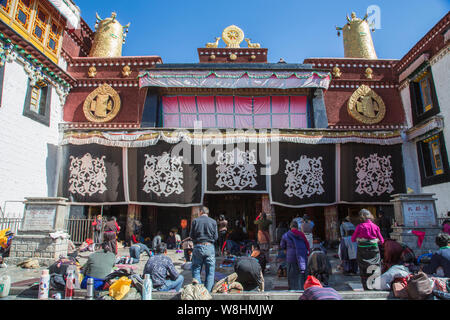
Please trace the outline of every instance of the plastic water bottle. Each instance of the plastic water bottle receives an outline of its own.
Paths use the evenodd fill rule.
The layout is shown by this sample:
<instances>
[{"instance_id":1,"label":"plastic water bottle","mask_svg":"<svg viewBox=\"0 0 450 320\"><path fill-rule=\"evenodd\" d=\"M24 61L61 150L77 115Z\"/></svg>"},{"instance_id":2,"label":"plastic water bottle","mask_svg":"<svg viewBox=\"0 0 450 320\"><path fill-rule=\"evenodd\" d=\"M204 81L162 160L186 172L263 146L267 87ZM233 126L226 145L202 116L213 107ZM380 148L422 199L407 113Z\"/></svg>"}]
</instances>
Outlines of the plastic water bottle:
<instances>
[{"instance_id":1,"label":"plastic water bottle","mask_svg":"<svg viewBox=\"0 0 450 320\"><path fill-rule=\"evenodd\" d=\"M145 274L143 286L142 295L142 300L152 300L152 281L150 277L150 274Z\"/></svg>"},{"instance_id":2,"label":"plastic water bottle","mask_svg":"<svg viewBox=\"0 0 450 320\"><path fill-rule=\"evenodd\" d=\"M11 279L9 275L5 275L1 277L0 278L0 298L3 298L8 296L9 294L11 283Z\"/></svg>"},{"instance_id":3,"label":"plastic water bottle","mask_svg":"<svg viewBox=\"0 0 450 320\"><path fill-rule=\"evenodd\" d=\"M50 270L46 269L42 271L40 279L38 295L38 299L43 300L44 300L48 299L49 291L49 282L50 280L49 271Z\"/></svg>"},{"instance_id":4,"label":"plastic water bottle","mask_svg":"<svg viewBox=\"0 0 450 320\"><path fill-rule=\"evenodd\" d=\"M75 279L73 271L68 271L67 274L65 292L65 299L69 300L73 300L72 299L74 293L74 289Z\"/></svg>"},{"instance_id":5,"label":"plastic water bottle","mask_svg":"<svg viewBox=\"0 0 450 320\"><path fill-rule=\"evenodd\" d=\"M86 300L93 300L94 298L94 280L93 278L89 278L87 281L87 287L86 296Z\"/></svg>"}]
</instances>

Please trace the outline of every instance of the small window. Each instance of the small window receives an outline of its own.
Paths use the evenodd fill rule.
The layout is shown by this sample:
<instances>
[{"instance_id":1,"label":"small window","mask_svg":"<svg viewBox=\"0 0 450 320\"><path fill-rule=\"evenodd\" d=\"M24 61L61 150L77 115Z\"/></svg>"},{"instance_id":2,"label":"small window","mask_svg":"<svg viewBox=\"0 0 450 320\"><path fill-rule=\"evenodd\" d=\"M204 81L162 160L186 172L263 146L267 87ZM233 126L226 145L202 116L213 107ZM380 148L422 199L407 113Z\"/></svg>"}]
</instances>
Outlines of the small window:
<instances>
[{"instance_id":1,"label":"small window","mask_svg":"<svg viewBox=\"0 0 450 320\"><path fill-rule=\"evenodd\" d=\"M11 0L0 0L0 8L7 13L10 14L11 8Z\"/></svg>"},{"instance_id":2,"label":"small window","mask_svg":"<svg viewBox=\"0 0 450 320\"><path fill-rule=\"evenodd\" d=\"M23 26L27 30L29 26L29 22L31 14L31 0L18 0L17 5L17 11L15 19Z\"/></svg>"},{"instance_id":3,"label":"small window","mask_svg":"<svg viewBox=\"0 0 450 320\"><path fill-rule=\"evenodd\" d=\"M410 86L411 105L412 107L414 124L417 124L427 119L428 118L437 114L440 112L436 96L433 80L432 74L430 68L429 68L423 72L419 75L411 79Z\"/></svg>"},{"instance_id":4,"label":"small window","mask_svg":"<svg viewBox=\"0 0 450 320\"><path fill-rule=\"evenodd\" d=\"M435 184L449 181L450 175L444 140L442 133L439 133L419 142L418 143L418 149L421 172L422 184L423 186Z\"/></svg>"},{"instance_id":5,"label":"small window","mask_svg":"<svg viewBox=\"0 0 450 320\"><path fill-rule=\"evenodd\" d=\"M48 15L43 12L41 8L37 9L37 14L34 22L33 31L33 35L41 42L45 41L44 40L45 33L47 26Z\"/></svg>"},{"instance_id":6,"label":"small window","mask_svg":"<svg viewBox=\"0 0 450 320\"><path fill-rule=\"evenodd\" d=\"M33 86L28 87L24 110L24 115L45 125L49 126L50 120L50 105L51 87L44 82L40 82L40 83Z\"/></svg>"},{"instance_id":7,"label":"small window","mask_svg":"<svg viewBox=\"0 0 450 320\"><path fill-rule=\"evenodd\" d=\"M430 79L430 75L426 74L423 78L418 81L421 101L421 108L419 111L420 113L424 113L432 109L433 105L432 106L431 94Z\"/></svg>"},{"instance_id":8,"label":"small window","mask_svg":"<svg viewBox=\"0 0 450 320\"><path fill-rule=\"evenodd\" d=\"M58 46L60 39L61 33L61 29L57 24L53 22L51 25L47 43L47 48L51 50L54 54L57 54Z\"/></svg>"}]
</instances>

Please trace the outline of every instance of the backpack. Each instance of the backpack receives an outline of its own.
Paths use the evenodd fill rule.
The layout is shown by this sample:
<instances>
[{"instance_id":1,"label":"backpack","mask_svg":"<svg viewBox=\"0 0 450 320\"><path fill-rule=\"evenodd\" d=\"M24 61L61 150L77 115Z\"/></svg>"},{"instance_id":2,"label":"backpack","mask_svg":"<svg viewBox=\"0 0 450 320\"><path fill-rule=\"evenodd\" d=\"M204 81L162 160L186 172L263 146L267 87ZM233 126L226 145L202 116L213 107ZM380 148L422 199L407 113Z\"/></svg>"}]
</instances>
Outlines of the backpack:
<instances>
[{"instance_id":1,"label":"backpack","mask_svg":"<svg viewBox=\"0 0 450 320\"><path fill-rule=\"evenodd\" d=\"M407 289L409 299L418 300L424 300L428 298L432 293L432 284L430 280L426 274L420 271L419 273L410 277L408 281L406 289Z\"/></svg>"},{"instance_id":2,"label":"backpack","mask_svg":"<svg viewBox=\"0 0 450 320\"><path fill-rule=\"evenodd\" d=\"M79 271L80 266L76 259L69 259L61 258L49 267L50 281L50 286L57 290L63 290L65 289L67 273L68 270L73 270L75 277L75 288L78 289L80 288L80 269Z\"/></svg>"},{"instance_id":3,"label":"backpack","mask_svg":"<svg viewBox=\"0 0 450 320\"><path fill-rule=\"evenodd\" d=\"M181 300L212 300L212 296L203 284L201 284L193 282L192 284L187 285L182 289L181 294Z\"/></svg>"}]
</instances>

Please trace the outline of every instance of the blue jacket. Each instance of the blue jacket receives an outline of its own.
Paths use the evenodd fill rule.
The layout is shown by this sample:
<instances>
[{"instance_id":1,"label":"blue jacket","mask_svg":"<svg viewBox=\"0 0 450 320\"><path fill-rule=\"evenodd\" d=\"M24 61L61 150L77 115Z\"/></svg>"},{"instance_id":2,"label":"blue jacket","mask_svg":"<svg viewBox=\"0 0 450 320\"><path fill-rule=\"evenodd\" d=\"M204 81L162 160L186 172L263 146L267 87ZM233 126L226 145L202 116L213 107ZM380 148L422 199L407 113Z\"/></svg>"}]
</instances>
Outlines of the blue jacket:
<instances>
[{"instance_id":1,"label":"blue jacket","mask_svg":"<svg viewBox=\"0 0 450 320\"><path fill-rule=\"evenodd\" d=\"M305 271L307 266L307 262L309 251L307 241L303 233L299 231L294 232L290 230L283 235L280 243L280 248L286 251L286 263L297 263L301 271Z\"/></svg>"}]
</instances>

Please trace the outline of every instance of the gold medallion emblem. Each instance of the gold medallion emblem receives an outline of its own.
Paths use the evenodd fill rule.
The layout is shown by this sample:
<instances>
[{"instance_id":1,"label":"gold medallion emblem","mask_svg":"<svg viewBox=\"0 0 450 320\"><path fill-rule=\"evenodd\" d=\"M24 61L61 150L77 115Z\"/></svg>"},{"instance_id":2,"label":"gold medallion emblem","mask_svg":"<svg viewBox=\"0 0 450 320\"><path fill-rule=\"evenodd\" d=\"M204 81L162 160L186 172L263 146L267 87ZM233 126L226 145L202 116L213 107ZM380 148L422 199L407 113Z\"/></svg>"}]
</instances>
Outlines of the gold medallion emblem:
<instances>
[{"instance_id":1,"label":"gold medallion emblem","mask_svg":"<svg viewBox=\"0 0 450 320\"><path fill-rule=\"evenodd\" d=\"M348 103L348 112L352 117L361 122L365 124L374 124L382 121L385 115L386 111L385 105L381 97L366 85L361 85L351 96Z\"/></svg>"},{"instance_id":2,"label":"gold medallion emblem","mask_svg":"<svg viewBox=\"0 0 450 320\"><path fill-rule=\"evenodd\" d=\"M120 96L110 85L104 84L99 87L90 93L84 102L83 109L85 116L89 121L94 122L107 122L113 119L118 113L120 109L121 105Z\"/></svg>"},{"instance_id":3,"label":"gold medallion emblem","mask_svg":"<svg viewBox=\"0 0 450 320\"><path fill-rule=\"evenodd\" d=\"M244 39L244 32L238 27L234 25L231 25L224 29L222 35L222 40L227 44L226 48L240 48L240 44Z\"/></svg>"}]
</instances>

